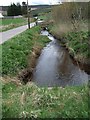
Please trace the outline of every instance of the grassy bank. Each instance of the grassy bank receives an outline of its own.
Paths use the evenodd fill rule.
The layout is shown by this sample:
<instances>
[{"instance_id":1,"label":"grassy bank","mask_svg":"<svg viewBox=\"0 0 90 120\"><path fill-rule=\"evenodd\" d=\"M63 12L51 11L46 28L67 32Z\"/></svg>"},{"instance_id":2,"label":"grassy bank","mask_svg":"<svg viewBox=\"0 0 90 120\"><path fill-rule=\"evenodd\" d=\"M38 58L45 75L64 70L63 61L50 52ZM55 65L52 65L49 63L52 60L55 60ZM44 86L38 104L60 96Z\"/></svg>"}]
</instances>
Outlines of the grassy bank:
<instances>
[{"instance_id":1,"label":"grassy bank","mask_svg":"<svg viewBox=\"0 0 90 120\"><path fill-rule=\"evenodd\" d=\"M89 36L90 32L86 32L83 31L79 32L71 32L69 33L65 36L66 42L67 49L68 47L69 49L70 54L74 54L74 58L78 61L82 63L90 64L89 63L90 58L89 45Z\"/></svg>"},{"instance_id":2,"label":"grassy bank","mask_svg":"<svg viewBox=\"0 0 90 120\"><path fill-rule=\"evenodd\" d=\"M52 8L52 17L54 21L54 24L51 26L49 26L50 32L58 39L64 41L64 44L65 42L68 49L69 47L69 52L74 55L74 58L78 61L86 64L86 63L88 64L90 60L90 56L89 49L90 42L89 41L90 31L88 31L88 15L89 17L88 10L89 5L88 3L72 2L66 2L61 5L55 6Z\"/></svg>"},{"instance_id":3,"label":"grassy bank","mask_svg":"<svg viewBox=\"0 0 90 120\"><path fill-rule=\"evenodd\" d=\"M89 41L90 31L85 30L87 29L84 30L80 30L76 32L76 31L70 29L70 25L69 27L67 23L67 25L59 24L58 28L57 25L49 25L48 28L51 34L57 38L59 40L61 40L64 44L65 42L66 47L69 49L69 53L78 61L82 63L90 64L89 63L90 58L89 47L89 43L90 45Z\"/></svg>"},{"instance_id":4,"label":"grassy bank","mask_svg":"<svg viewBox=\"0 0 90 120\"><path fill-rule=\"evenodd\" d=\"M39 26L37 27L32 28L29 30L27 30L19 35L15 37L10 40L9 40L3 44L2 45L2 75L15 75L21 70L27 67L28 63L27 64L28 58L28 56L32 53L33 47L35 44L43 46L45 46L48 41L49 43L49 39L47 37L43 36L41 36L39 32L40 32L40 28Z\"/></svg>"},{"instance_id":5,"label":"grassy bank","mask_svg":"<svg viewBox=\"0 0 90 120\"><path fill-rule=\"evenodd\" d=\"M52 119L59 118L84 118L84 119L89 117L88 114L88 88L87 86L71 87L70 86L65 88L60 87L46 88L41 88L37 87L34 83L31 82L25 85L16 84L10 80L9 79L3 79L3 85L2 94L3 92L2 100L3 98L2 110L3 118L41 118L54 118Z\"/></svg>"}]
</instances>

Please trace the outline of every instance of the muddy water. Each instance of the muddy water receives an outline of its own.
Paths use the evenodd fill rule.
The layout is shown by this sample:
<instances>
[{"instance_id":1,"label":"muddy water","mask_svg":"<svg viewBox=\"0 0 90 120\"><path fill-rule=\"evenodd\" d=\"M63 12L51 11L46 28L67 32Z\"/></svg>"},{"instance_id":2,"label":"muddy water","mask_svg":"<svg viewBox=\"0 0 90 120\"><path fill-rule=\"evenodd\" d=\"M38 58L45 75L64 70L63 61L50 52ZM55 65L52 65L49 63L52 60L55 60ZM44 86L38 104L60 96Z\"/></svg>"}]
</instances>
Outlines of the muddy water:
<instances>
[{"instance_id":1,"label":"muddy water","mask_svg":"<svg viewBox=\"0 0 90 120\"><path fill-rule=\"evenodd\" d=\"M79 67L74 65L67 51L62 47L60 45L59 41L58 41L51 35L46 31L42 31L41 34L41 35L45 35L49 37L48 38L52 41L42 50L42 52L37 62L37 65L34 72L34 78L33 78L35 83L39 86L46 86L50 87L55 86L63 86L63 87L68 85L72 86L73 85L80 85L87 84L88 82L88 75L83 71L79 69Z\"/></svg>"}]
</instances>

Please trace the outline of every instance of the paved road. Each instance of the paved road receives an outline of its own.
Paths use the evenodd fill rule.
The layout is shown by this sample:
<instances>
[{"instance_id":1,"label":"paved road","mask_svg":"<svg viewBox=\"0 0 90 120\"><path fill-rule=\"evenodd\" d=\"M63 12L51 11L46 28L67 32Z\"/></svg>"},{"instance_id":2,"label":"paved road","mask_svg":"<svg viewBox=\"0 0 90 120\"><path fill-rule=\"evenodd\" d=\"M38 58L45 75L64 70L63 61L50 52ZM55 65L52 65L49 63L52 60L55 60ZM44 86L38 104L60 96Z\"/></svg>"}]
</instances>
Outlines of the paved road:
<instances>
[{"instance_id":1,"label":"paved road","mask_svg":"<svg viewBox=\"0 0 90 120\"><path fill-rule=\"evenodd\" d=\"M21 26L10 30L4 32L0 32L0 44L1 44L15 36L21 33L27 29L29 27L27 25L23 25L25 26ZM30 27L32 27L36 24L34 23L32 23L31 22Z\"/></svg>"}]
</instances>

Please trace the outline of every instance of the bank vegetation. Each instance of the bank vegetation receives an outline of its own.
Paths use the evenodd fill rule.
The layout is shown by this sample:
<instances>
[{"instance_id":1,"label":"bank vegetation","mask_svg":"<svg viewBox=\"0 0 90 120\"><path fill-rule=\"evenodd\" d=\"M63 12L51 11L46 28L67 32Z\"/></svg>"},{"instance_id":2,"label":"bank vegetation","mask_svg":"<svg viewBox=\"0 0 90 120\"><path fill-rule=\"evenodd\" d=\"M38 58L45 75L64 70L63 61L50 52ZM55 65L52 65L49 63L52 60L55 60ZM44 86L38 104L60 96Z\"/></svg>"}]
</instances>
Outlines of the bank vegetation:
<instances>
[{"instance_id":1,"label":"bank vegetation","mask_svg":"<svg viewBox=\"0 0 90 120\"><path fill-rule=\"evenodd\" d=\"M76 60L83 63L88 64L89 64L90 60L89 46L90 44L89 35L90 37L89 24L89 5L90 7L89 3L85 2L84 3L80 2L66 2L64 3L63 3L57 6L53 6L52 8L52 12L53 24L49 25L49 29L52 34L58 39L62 41L63 41L63 44L64 42L67 48L68 48L71 55L73 55Z\"/></svg>"}]
</instances>

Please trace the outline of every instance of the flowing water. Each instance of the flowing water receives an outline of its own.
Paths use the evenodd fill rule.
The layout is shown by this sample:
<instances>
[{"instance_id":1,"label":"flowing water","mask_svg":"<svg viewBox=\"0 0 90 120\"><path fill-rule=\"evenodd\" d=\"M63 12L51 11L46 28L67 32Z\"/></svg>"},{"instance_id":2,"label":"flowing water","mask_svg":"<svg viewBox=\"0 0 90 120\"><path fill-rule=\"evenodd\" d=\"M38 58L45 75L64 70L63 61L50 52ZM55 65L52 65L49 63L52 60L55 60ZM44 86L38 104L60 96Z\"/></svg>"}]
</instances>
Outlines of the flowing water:
<instances>
[{"instance_id":1,"label":"flowing water","mask_svg":"<svg viewBox=\"0 0 90 120\"><path fill-rule=\"evenodd\" d=\"M46 86L50 87L55 86L63 86L63 87L68 85L72 86L73 85L80 85L87 84L88 82L88 75L77 66L74 65L73 62L70 57L67 51L61 46L60 45L59 41L54 38L53 36L48 33L48 31L41 31L41 35L45 35L48 36L48 37L51 41L42 51L40 56L37 62L37 65L34 72L34 79L33 77L35 84L36 82L36 85L44 87L43 86L47 87Z\"/></svg>"}]
</instances>

